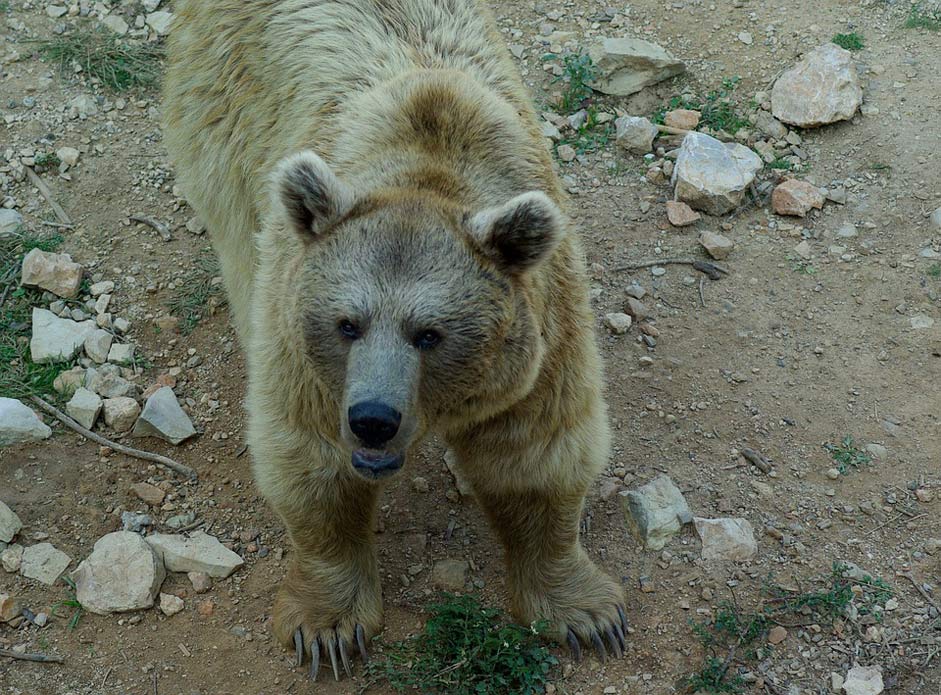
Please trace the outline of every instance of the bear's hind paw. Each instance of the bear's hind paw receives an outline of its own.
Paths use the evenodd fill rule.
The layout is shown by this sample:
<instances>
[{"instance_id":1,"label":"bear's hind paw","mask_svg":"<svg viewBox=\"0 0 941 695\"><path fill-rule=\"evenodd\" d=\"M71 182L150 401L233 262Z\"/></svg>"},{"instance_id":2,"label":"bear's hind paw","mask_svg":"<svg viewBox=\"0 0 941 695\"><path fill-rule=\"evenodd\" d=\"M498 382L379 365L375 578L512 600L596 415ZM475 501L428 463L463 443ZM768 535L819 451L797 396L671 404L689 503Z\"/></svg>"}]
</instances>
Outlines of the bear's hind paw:
<instances>
[{"instance_id":1,"label":"bear's hind paw","mask_svg":"<svg viewBox=\"0 0 941 695\"><path fill-rule=\"evenodd\" d=\"M325 651L330 660L335 680L340 681L340 664L348 677L352 678L352 671L350 655L351 650L356 647L364 664L369 660L365 642L365 631L362 625L355 624L353 639L349 640L343 637L337 629L326 630L306 640L306 650L304 629L299 627L295 630L293 638L295 650L296 666L300 667L304 662L306 654L309 653L311 660L309 676L312 681L316 681L319 672L321 653Z\"/></svg>"}]
</instances>

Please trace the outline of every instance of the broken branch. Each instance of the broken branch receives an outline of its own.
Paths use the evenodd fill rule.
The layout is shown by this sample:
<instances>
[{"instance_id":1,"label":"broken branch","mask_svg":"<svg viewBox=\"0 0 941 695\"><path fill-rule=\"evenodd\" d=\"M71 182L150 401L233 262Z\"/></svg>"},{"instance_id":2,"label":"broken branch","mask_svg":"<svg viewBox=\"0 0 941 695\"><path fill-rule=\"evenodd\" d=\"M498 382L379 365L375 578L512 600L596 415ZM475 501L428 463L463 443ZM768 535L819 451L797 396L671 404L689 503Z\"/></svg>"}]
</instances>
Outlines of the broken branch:
<instances>
[{"instance_id":1,"label":"broken branch","mask_svg":"<svg viewBox=\"0 0 941 695\"><path fill-rule=\"evenodd\" d=\"M45 655L36 653L20 653L10 650L4 649L0 649L0 656L18 660L28 661L42 663L55 663L60 664L64 663L63 657Z\"/></svg>"},{"instance_id":2,"label":"broken branch","mask_svg":"<svg viewBox=\"0 0 941 695\"><path fill-rule=\"evenodd\" d=\"M25 171L32 184L38 189L40 193L53 210L56 216L63 225L72 226L72 221L63 208L54 199L51 191L44 181L39 177L31 167L25 166Z\"/></svg>"},{"instance_id":3,"label":"broken branch","mask_svg":"<svg viewBox=\"0 0 941 695\"><path fill-rule=\"evenodd\" d=\"M171 241L173 238L168 226L152 218L141 215L132 215L128 218L133 221L141 223L151 227L156 230L164 241Z\"/></svg>"}]
</instances>

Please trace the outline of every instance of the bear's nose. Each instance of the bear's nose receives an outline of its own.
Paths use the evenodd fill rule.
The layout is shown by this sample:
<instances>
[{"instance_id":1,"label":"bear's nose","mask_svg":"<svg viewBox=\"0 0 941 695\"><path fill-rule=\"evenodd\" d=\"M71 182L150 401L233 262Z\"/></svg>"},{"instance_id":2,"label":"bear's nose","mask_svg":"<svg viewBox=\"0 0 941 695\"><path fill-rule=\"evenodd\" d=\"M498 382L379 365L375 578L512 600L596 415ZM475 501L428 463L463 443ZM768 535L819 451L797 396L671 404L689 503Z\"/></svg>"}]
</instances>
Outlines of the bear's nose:
<instances>
[{"instance_id":1,"label":"bear's nose","mask_svg":"<svg viewBox=\"0 0 941 695\"><path fill-rule=\"evenodd\" d=\"M380 449L395 436L398 431L401 420L401 414L393 408L378 402L371 401L356 404L349 408L348 417L351 430L368 448Z\"/></svg>"}]
</instances>

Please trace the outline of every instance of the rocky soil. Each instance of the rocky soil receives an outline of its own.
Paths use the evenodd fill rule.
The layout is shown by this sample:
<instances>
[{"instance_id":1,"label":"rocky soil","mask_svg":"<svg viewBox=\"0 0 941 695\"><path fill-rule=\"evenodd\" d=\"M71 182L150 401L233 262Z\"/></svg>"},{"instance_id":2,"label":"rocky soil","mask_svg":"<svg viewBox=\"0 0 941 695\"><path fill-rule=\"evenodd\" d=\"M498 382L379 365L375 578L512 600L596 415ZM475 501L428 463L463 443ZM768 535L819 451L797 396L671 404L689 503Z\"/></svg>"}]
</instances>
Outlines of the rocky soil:
<instances>
[{"instance_id":1,"label":"rocky soil","mask_svg":"<svg viewBox=\"0 0 941 695\"><path fill-rule=\"evenodd\" d=\"M616 443L607 469L588 498L583 535L590 554L625 584L632 630L624 659L574 663L562 652L552 688L557 693L660 695L685 692L711 656L734 671L744 692L777 695L941 693L941 399L941 170L938 166L941 32L905 26L913 11L941 18L937 5L904 1L735 2L504 2L492 2L507 44L532 92L587 250ZM32 251L15 275L25 289L3 294L3 311L25 300L29 327L14 342L37 364L62 366L46 399L93 434L178 461L177 472L81 437L21 392L0 395L0 694L314 692L271 636L271 597L289 562L290 543L252 484L243 437L244 370L202 224L187 205L161 144L159 91L152 85L117 91L72 63L59 70L35 42L103 28L136 46L160 46L174 8L168 0L63 3L0 1L0 238L62 236L58 249ZM450 473L434 441L384 493L378 530L388 641L416 632L437 590L474 591L495 606L506 601L501 552L479 509ZM751 654L705 645L691 623L759 609L773 586L801 596L835 580L852 591L833 620L807 606L779 619ZM323 693L359 693L365 684L359 679L316 686ZM847 52L829 42L837 34L856 35L863 45ZM22 661L30 653L63 658L62 664Z\"/></svg>"}]
</instances>

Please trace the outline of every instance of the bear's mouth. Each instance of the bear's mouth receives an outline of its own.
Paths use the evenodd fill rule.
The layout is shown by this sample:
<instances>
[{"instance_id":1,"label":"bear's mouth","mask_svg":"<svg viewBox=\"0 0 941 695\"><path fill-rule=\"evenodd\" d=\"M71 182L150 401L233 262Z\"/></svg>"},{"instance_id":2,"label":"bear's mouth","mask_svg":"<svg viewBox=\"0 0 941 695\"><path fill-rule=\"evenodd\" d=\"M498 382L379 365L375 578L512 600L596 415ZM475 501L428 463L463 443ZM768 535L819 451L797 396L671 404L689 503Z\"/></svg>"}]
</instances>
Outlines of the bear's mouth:
<instances>
[{"instance_id":1,"label":"bear's mouth","mask_svg":"<svg viewBox=\"0 0 941 695\"><path fill-rule=\"evenodd\" d=\"M390 476L397 472L404 463L405 457L403 453L398 454L366 449L352 451L352 464L359 474L370 480L376 480Z\"/></svg>"}]
</instances>

